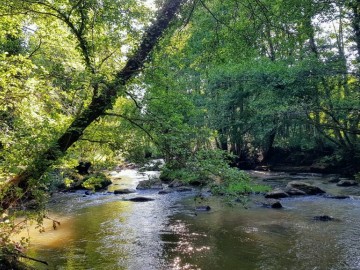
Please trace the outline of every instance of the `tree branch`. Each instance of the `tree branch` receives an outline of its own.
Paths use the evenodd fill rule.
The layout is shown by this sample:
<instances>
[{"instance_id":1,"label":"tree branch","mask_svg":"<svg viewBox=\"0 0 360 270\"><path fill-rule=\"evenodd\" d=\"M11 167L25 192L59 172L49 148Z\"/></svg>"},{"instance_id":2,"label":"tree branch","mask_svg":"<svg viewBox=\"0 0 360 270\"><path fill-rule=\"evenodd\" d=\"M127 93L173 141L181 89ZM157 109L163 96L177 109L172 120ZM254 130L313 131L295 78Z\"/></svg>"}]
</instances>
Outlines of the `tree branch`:
<instances>
[{"instance_id":1,"label":"tree branch","mask_svg":"<svg viewBox=\"0 0 360 270\"><path fill-rule=\"evenodd\" d=\"M40 41L37 47L31 52L27 58L29 59L40 49L42 44L42 40L40 38Z\"/></svg>"},{"instance_id":2,"label":"tree branch","mask_svg":"<svg viewBox=\"0 0 360 270\"><path fill-rule=\"evenodd\" d=\"M107 116L111 116L120 117L128 121L135 126L139 128L148 135L149 138L153 141L154 141L154 139L153 137L148 130L147 130L142 126L139 124L135 122L135 120L130 118L126 116L121 114L111 113L104 113L103 115Z\"/></svg>"}]
</instances>

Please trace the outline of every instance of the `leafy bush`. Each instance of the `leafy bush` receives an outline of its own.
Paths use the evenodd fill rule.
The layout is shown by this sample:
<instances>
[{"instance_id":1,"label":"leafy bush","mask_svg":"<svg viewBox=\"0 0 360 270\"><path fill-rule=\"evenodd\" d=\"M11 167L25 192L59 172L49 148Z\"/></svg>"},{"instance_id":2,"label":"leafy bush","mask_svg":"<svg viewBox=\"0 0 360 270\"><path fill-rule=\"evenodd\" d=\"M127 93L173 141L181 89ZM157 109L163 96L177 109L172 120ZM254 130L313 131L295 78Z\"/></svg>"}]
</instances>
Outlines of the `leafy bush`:
<instances>
[{"instance_id":1,"label":"leafy bush","mask_svg":"<svg viewBox=\"0 0 360 270\"><path fill-rule=\"evenodd\" d=\"M190 184L197 183L203 186L207 185L211 185L213 193L219 195L234 195L251 193L256 192L264 192L269 190L269 188L265 186L255 185L251 182L251 179L248 174L235 168L230 167L229 162L233 157L226 152L219 150L200 150L191 157L184 168L178 169L169 168L166 164L162 170L161 179L167 181L178 180Z\"/></svg>"},{"instance_id":2,"label":"leafy bush","mask_svg":"<svg viewBox=\"0 0 360 270\"><path fill-rule=\"evenodd\" d=\"M74 182L75 181L69 178L65 178L64 180L64 184L66 188L67 188L71 187Z\"/></svg>"}]
</instances>

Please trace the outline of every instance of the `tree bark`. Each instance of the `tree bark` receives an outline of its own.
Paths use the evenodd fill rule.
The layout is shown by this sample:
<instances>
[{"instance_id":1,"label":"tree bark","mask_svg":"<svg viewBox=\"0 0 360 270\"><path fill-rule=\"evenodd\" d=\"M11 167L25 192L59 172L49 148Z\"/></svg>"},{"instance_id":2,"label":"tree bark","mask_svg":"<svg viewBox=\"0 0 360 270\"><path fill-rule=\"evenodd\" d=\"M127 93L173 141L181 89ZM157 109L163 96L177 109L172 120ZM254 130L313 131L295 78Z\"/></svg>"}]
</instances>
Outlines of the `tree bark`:
<instances>
[{"instance_id":1,"label":"tree bark","mask_svg":"<svg viewBox=\"0 0 360 270\"><path fill-rule=\"evenodd\" d=\"M159 11L156 19L152 25L148 28L143 37L141 44L133 55L128 60L124 68L117 73L114 81L106 85L101 93L96 96L94 96L90 104L71 124L61 137L48 149L43 154L38 156L32 164L22 172L7 182L7 187L9 191L5 195L0 201L1 211L4 211L17 201L18 197L14 195L15 193L11 187L21 187L22 193L26 193L29 188L29 184L31 179L37 180L42 176L51 165L65 153L67 149L80 139L87 127L96 119L104 114L107 110L112 108L115 100L118 96L122 87L140 71L157 42L167 28L174 17L179 10L181 5L187 0L167 0L163 6Z\"/></svg>"}]
</instances>

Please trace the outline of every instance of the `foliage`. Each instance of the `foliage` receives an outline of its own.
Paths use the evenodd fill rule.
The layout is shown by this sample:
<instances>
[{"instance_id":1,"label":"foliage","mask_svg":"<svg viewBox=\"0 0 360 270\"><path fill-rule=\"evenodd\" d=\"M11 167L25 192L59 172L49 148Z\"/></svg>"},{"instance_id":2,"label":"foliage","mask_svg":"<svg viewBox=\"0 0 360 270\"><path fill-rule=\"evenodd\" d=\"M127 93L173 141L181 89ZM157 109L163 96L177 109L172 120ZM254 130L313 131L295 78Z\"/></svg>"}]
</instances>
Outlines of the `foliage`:
<instances>
[{"instance_id":1,"label":"foliage","mask_svg":"<svg viewBox=\"0 0 360 270\"><path fill-rule=\"evenodd\" d=\"M82 184L83 187L90 190L95 191L103 189L109 185L111 184L111 180L101 173L97 173L84 178L84 182Z\"/></svg>"},{"instance_id":2,"label":"foliage","mask_svg":"<svg viewBox=\"0 0 360 270\"><path fill-rule=\"evenodd\" d=\"M353 2L324 2L316 4L312 1L270 1L254 2L249 0L237 1L224 1L201 2L186 27L167 38L160 50L156 52L153 62L146 74L150 99L168 95L169 99L159 99L166 113L169 103L171 109L177 107L172 104L172 97L175 91L180 104L184 104L181 97L197 107L192 109L172 111L172 115L179 113L183 117L183 125L193 130L199 130L203 127L209 128L214 136L208 135L203 145L214 139L219 148L229 151L242 159L252 159L256 162L264 161L275 147L289 149L315 150L326 155L326 149L354 157L359 151L359 129L360 117L358 64L359 58L353 59L360 51L353 51L360 43L360 39L354 39L357 33L356 22L357 15L352 7L357 5ZM163 128L162 132L176 149L191 149L196 139L187 137L188 144L172 137ZM174 137L183 138L179 131L174 128ZM326 26L330 24L339 25L331 29ZM187 118L189 112L193 114Z\"/></svg>"},{"instance_id":3,"label":"foliage","mask_svg":"<svg viewBox=\"0 0 360 270\"><path fill-rule=\"evenodd\" d=\"M183 182L192 184L196 183L202 186L211 185L213 194L232 196L256 192L264 192L268 190L268 187L253 184L250 177L245 172L233 167L230 167L229 162L231 159L231 155L221 150L200 150L190 157L184 168L174 169L173 168L169 169L167 164L162 170L161 178L171 180L179 180Z\"/></svg>"}]
</instances>

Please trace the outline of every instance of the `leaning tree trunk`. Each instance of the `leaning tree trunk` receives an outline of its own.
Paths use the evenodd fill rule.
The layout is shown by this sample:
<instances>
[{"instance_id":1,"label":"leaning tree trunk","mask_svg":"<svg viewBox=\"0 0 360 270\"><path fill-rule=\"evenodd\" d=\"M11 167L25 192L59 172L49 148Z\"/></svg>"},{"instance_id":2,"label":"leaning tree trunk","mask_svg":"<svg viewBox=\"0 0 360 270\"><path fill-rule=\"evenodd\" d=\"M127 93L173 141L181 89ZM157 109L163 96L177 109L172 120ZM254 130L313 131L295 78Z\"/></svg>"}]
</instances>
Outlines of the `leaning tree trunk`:
<instances>
[{"instance_id":1,"label":"leaning tree trunk","mask_svg":"<svg viewBox=\"0 0 360 270\"><path fill-rule=\"evenodd\" d=\"M96 119L104 114L106 110L111 109L115 100L119 93L119 89L125 85L133 77L140 71L152 50L163 33L168 27L182 3L186 2L186 0L167 0L161 9L158 13L157 18L151 26L146 31L140 45L132 57L129 58L124 68L117 73L114 81L110 84L105 86L102 92L93 98L90 104L72 123L59 139L48 149L43 153L26 169L15 177L8 181L8 193L1 199L0 206L0 212L9 208L18 198L17 194L12 187L19 187L24 194L28 189L31 179L39 179L54 162L62 156L70 146L80 138L87 127Z\"/></svg>"}]
</instances>

